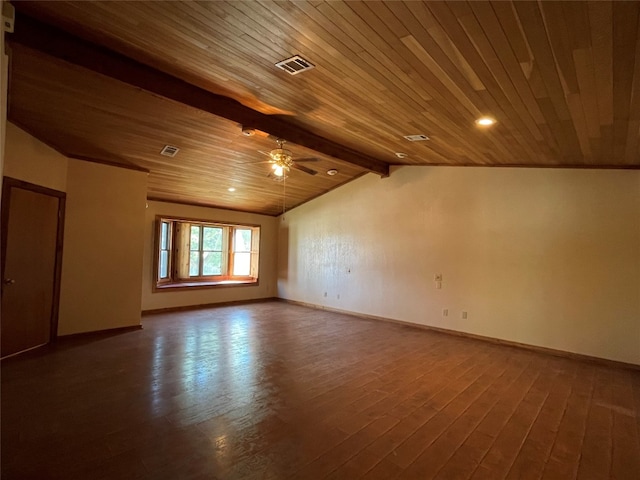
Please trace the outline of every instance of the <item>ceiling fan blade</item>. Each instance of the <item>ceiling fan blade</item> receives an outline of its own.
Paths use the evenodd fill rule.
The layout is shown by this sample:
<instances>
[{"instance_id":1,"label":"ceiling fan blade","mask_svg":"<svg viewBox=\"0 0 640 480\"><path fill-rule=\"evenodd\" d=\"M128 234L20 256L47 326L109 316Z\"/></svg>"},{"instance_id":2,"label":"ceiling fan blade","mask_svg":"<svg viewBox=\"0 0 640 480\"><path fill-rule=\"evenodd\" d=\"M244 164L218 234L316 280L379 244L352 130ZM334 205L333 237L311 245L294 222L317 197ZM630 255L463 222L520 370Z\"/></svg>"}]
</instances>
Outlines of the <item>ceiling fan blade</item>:
<instances>
[{"instance_id":1,"label":"ceiling fan blade","mask_svg":"<svg viewBox=\"0 0 640 480\"><path fill-rule=\"evenodd\" d=\"M315 157L304 157L306 158L295 159L294 162L298 163L305 162L315 162L319 161L319 159Z\"/></svg>"},{"instance_id":2,"label":"ceiling fan blade","mask_svg":"<svg viewBox=\"0 0 640 480\"><path fill-rule=\"evenodd\" d=\"M297 165L295 162L292 166L294 168L301 171L311 175L316 175L318 172L301 165Z\"/></svg>"}]
</instances>

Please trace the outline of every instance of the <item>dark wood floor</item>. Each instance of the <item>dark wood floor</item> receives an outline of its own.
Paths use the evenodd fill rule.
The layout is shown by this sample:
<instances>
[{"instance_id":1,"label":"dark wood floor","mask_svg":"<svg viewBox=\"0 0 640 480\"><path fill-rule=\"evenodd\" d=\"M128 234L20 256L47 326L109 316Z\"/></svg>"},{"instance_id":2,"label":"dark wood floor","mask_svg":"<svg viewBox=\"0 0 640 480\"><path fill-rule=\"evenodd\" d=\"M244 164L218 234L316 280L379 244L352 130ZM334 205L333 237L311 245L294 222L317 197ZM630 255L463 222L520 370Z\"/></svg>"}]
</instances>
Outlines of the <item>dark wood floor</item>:
<instances>
[{"instance_id":1,"label":"dark wood floor","mask_svg":"<svg viewBox=\"0 0 640 480\"><path fill-rule=\"evenodd\" d=\"M276 302L145 317L144 330L63 343L56 349L2 363L2 479L286 479L391 479L501 479L505 478L594 479L640 479L640 372L606 367L380 322L368 321Z\"/></svg>"}]
</instances>

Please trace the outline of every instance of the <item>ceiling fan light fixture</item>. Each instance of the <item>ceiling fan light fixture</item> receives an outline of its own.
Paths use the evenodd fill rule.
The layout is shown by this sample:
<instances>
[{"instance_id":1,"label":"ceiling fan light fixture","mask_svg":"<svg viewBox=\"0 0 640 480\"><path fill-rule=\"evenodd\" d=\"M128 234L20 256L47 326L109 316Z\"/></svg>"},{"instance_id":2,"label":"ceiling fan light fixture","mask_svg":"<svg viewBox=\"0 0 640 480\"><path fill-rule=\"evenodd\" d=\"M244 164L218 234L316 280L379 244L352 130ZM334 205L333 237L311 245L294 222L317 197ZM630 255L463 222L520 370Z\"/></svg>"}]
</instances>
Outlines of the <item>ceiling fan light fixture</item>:
<instances>
[{"instance_id":1,"label":"ceiling fan light fixture","mask_svg":"<svg viewBox=\"0 0 640 480\"><path fill-rule=\"evenodd\" d=\"M271 157L276 164L289 165L292 161L292 155L291 151L281 148L271 150L270 155Z\"/></svg>"},{"instance_id":2,"label":"ceiling fan light fixture","mask_svg":"<svg viewBox=\"0 0 640 480\"><path fill-rule=\"evenodd\" d=\"M285 141L281 139L277 139L278 146L279 147L269 152L269 156L271 157L272 167L275 177L284 177L293 165L294 163L292 159L292 152L288 150L283 148Z\"/></svg>"}]
</instances>

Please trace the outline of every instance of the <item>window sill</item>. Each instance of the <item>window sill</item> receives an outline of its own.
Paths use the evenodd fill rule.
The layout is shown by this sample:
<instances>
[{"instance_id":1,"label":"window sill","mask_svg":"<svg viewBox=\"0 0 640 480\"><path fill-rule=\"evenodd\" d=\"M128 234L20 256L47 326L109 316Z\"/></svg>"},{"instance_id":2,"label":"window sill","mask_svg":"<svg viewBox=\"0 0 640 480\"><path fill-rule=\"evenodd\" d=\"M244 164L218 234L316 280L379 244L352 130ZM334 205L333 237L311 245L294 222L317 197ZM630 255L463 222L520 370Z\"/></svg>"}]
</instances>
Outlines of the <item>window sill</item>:
<instances>
[{"instance_id":1,"label":"window sill","mask_svg":"<svg viewBox=\"0 0 640 480\"><path fill-rule=\"evenodd\" d=\"M203 289L225 287L257 286L259 283L258 279L253 280L226 280L211 282L179 282L160 284L156 284L153 289L154 292L169 291L189 289Z\"/></svg>"}]
</instances>

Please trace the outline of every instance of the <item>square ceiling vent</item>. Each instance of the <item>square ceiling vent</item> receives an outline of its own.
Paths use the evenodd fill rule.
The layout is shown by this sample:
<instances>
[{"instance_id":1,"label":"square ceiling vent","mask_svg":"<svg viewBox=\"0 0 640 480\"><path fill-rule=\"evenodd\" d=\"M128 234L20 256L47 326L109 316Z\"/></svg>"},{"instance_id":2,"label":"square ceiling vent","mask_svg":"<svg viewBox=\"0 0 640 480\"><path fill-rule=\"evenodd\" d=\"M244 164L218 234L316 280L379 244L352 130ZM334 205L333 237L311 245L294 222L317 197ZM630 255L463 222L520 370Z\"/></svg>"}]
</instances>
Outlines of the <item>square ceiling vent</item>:
<instances>
[{"instance_id":1,"label":"square ceiling vent","mask_svg":"<svg viewBox=\"0 0 640 480\"><path fill-rule=\"evenodd\" d=\"M179 148L175 146L167 145L165 145L161 151L160 154L164 156L173 157L175 157L179 150Z\"/></svg>"},{"instance_id":2,"label":"square ceiling vent","mask_svg":"<svg viewBox=\"0 0 640 480\"><path fill-rule=\"evenodd\" d=\"M315 65L299 56L296 55L288 59L279 62L274 65L292 75L296 75L303 72L311 69L315 67Z\"/></svg>"}]
</instances>

